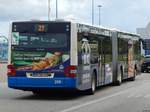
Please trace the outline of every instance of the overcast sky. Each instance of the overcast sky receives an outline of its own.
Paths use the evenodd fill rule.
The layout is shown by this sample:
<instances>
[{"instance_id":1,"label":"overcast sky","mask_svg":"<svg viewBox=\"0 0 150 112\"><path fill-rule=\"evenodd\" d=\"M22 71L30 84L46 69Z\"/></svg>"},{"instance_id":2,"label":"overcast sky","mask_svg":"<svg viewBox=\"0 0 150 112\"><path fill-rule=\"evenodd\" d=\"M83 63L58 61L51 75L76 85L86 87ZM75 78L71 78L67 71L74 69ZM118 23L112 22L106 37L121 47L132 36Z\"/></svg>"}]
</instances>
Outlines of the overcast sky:
<instances>
[{"instance_id":1,"label":"overcast sky","mask_svg":"<svg viewBox=\"0 0 150 112\"><path fill-rule=\"evenodd\" d=\"M98 7L97 7L99 4L103 6L101 9L101 22L102 26L109 27L131 32L135 32L137 27L145 27L150 21L150 12L149 14L150 8L150 0L94 0L95 2L95 24L99 25L98 24ZM23 20L35 20L33 19L40 20L47 20L47 6L48 0L0 0L0 35L3 35L8 36L9 29L9 25L10 21ZM91 24L91 0L58 0L58 12L59 18L73 18L77 21ZM55 0L51 0L51 18L55 19Z\"/></svg>"}]
</instances>

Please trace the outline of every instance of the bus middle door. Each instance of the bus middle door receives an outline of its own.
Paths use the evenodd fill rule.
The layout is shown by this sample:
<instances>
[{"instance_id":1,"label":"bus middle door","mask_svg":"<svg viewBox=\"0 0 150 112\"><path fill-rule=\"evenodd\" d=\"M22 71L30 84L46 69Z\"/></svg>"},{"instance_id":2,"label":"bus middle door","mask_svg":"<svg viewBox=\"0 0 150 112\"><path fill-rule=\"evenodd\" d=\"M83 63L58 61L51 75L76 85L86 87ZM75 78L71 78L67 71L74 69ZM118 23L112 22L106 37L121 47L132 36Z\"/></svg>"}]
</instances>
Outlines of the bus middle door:
<instances>
[{"instance_id":1,"label":"bus middle door","mask_svg":"<svg viewBox=\"0 0 150 112\"><path fill-rule=\"evenodd\" d=\"M105 81L105 63L104 50L103 43L103 39L102 37L99 41L99 83L100 85L104 85Z\"/></svg>"}]
</instances>

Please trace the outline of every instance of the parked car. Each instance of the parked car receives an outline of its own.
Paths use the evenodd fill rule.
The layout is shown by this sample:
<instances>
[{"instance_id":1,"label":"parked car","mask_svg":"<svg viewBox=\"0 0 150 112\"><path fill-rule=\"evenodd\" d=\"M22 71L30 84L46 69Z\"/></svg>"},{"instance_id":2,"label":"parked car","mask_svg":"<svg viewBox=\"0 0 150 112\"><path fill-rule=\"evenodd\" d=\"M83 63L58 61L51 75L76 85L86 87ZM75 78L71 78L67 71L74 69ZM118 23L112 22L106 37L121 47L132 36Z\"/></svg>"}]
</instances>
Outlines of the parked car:
<instances>
[{"instance_id":1,"label":"parked car","mask_svg":"<svg viewBox=\"0 0 150 112\"><path fill-rule=\"evenodd\" d=\"M149 72L150 70L150 56L146 56L146 58L145 56L141 67L141 72L145 73L143 72Z\"/></svg>"}]
</instances>

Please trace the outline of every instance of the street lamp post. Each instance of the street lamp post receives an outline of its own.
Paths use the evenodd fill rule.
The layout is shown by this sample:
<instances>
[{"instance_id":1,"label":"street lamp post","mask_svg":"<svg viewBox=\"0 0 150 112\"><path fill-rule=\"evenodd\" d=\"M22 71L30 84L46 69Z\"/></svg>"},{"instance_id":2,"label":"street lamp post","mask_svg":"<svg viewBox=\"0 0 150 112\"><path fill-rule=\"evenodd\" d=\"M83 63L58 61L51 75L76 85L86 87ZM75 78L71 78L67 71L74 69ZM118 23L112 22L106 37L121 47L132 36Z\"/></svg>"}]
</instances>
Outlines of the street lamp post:
<instances>
[{"instance_id":1,"label":"street lamp post","mask_svg":"<svg viewBox=\"0 0 150 112\"><path fill-rule=\"evenodd\" d=\"M101 25L101 9L102 5L98 5L99 11L99 25Z\"/></svg>"},{"instance_id":2,"label":"street lamp post","mask_svg":"<svg viewBox=\"0 0 150 112\"><path fill-rule=\"evenodd\" d=\"M56 19L58 19L58 0L56 0Z\"/></svg>"},{"instance_id":3,"label":"street lamp post","mask_svg":"<svg viewBox=\"0 0 150 112\"><path fill-rule=\"evenodd\" d=\"M92 25L94 25L94 0L92 0Z\"/></svg>"},{"instance_id":4,"label":"street lamp post","mask_svg":"<svg viewBox=\"0 0 150 112\"><path fill-rule=\"evenodd\" d=\"M48 0L48 20L50 20L50 0Z\"/></svg>"}]
</instances>

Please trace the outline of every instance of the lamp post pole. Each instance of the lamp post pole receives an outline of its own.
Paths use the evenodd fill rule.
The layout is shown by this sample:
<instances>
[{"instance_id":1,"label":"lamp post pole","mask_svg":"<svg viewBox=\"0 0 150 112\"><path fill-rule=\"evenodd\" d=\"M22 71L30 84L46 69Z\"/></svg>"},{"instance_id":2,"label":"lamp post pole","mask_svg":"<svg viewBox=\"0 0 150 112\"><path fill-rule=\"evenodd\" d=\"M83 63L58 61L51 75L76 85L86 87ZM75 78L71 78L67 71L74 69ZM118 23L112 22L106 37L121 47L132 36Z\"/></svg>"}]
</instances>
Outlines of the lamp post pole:
<instances>
[{"instance_id":1,"label":"lamp post pole","mask_svg":"<svg viewBox=\"0 0 150 112\"><path fill-rule=\"evenodd\" d=\"M58 19L58 0L56 0L56 19Z\"/></svg>"},{"instance_id":2,"label":"lamp post pole","mask_svg":"<svg viewBox=\"0 0 150 112\"><path fill-rule=\"evenodd\" d=\"M50 9L51 11L50 6L50 0L48 0L48 21L50 21Z\"/></svg>"},{"instance_id":3,"label":"lamp post pole","mask_svg":"<svg viewBox=\"0 0 150 112\"><path fill-rule=\"evenodd\" d=\"M48 19L50 22L50 9L51 11L50 6L50 0L48 0Z\"/></svg>"},{"instance_id":4,"label":"lamp post pole","mask_svg":"<svg viewBox=\"0 0 150 112\"><path fill-rule=\"evenodd\" d=\"M92 25L94 25L94 0L92 0Z\"/></svg>"},{"instance_id":5,"label":"lamp post pole","mask_svg":"<svg viewBox=\"0 0 150 112\"><path fill-rule=\"evenodd\" d=\"M99 11L99 25L101 25L101 9L102 5L98 5Z\"/></svg>"}]
</instances>

